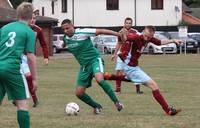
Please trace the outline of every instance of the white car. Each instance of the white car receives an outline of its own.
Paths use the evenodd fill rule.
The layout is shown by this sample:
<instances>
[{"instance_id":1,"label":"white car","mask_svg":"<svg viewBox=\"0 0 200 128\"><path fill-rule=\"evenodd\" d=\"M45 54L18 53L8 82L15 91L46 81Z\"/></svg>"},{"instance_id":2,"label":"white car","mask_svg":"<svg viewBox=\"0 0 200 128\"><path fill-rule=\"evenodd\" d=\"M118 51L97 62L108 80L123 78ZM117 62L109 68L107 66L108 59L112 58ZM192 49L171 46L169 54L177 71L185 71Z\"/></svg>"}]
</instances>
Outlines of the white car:
<instances>
[{"instance_id":1,"label":"white car","mask_svg":"<svg viewBox=\"0 0 200 128\"><path fill-rule=\"evenodd\" d=\"M159 46L154 44L150 42L150 44L149 42L147 46L144 50L143 53L155 54L158 53L162 54L165 53L177 53L177 47L175 43L165 44L167 45L161 45ZM161 34L156 33L155 32L154 37L161 40L164 39L168 39L168 38Z\"/></svg>"},{"instance_id":2,"label":"white car","mask_svg":"<svg viewBox=\"0 0 200 128\"><path fill-rule=\"evenodd\" d=\"M91 40L93 41L93 45L101 52L104 54L111 53L111 54L114 53L115 47L118 41L118 38L116 36L108 35L98 35L100 36L96 36Z\"/></svg>"},{"instance_id":3,"label":"white car","mask_svg":"<svg viewBox=\"0 0 200 128\"><path fill-rule=\"evenodd\" d=\"M63 50L67 50L67 47L64 46L63 41L63 36L65 35L61 34L54 34L53 37L53 53L59 53Z\"/></svg>"}]
</instances>

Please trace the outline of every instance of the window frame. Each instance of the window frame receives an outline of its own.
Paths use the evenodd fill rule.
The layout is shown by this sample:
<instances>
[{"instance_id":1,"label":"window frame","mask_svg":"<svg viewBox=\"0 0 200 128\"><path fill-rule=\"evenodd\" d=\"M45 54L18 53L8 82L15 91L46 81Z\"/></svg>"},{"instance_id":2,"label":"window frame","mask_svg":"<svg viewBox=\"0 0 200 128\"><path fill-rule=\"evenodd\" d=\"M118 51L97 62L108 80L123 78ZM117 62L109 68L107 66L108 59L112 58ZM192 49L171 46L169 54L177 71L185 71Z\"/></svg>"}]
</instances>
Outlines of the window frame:
<instances>
[{"instance_id":1,"label":"window frame","mask_svg":"<svg viewBox=\"0 0 200 128\"><path fill-rule=\"evenodd\" d=\"M163 10L164 8L164 0L151 0L151 10Z\"/></svg>"},{"instance_id":2,"label":"window frame","mask_svg":"<svg viewBox=\"0 0 200 128\"><path fill-rule=\"evenodd\" d=\"M55 2L53 0L51 3L52 11L52 15L56 14L55 13Z\"/></svg>"},{"instance_id":3,"label":"window frame","mask_svg":"<svg viewBox=\"0 0 200 128\"><path fill-rule=\"evenodd\" d=\"M67 13L68 11L68 1L66 0L61 0L61 12L63 13Z\"/></svg>"},{"instance_id":4,"label":"window frame","mask_svg":"<svg viewBox=\"0 0 200 128\"><path fill-rule=\"evenodd\" d=\"M119 10L119 0L106 0L106 10Z\"/></svg>"}]
</instances>

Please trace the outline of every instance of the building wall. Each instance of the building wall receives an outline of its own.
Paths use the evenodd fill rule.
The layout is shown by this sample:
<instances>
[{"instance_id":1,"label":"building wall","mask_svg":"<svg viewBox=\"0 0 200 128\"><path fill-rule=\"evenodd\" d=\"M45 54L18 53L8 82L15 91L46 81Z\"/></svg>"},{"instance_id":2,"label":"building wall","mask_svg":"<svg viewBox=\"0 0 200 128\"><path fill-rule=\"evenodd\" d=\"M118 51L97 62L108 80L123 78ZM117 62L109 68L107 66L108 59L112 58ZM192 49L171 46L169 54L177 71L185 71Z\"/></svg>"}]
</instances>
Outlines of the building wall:
<instances>
[{"instance_id":1,"label":"building wall","mask_svg":"<svg viewBox=\"0 0 200 128\"><path fill-rule=\"evenodd\" d=\"M33 4L35 5L35 8L40 10L40 15L43 6L45 9L45 16L51 17L59 19L59 22L62 22L62 20L67 18L72 19L74 18L74 25L77 26L88 26L97 27L118 26L122 26L124 20L126 16L133 18L134 21L135 19L135 1L136 1L136 26L143 26L151 24L152 25L160 26L173 25L177 25L182 18L182 0L164 0L164 9L162 10L151 10L151 0L124 0L119 0L119 10L106 10L106 0L74 0L74 15L73 13L72 0L68 0L68 12L66 13L61 13L61 0L54 0L55 2L55 14L51 14L52 7L51 6L51 0L33 0ZM175 12L175 6L179 8L180 12ZM133 22L134 24L132 25L135 25L135 21Z\"/></svg>"},{"instance_id":2,"label":"building wall","mask_svg":"<svg viewBox=\"0 0 200 128\"><path fill-rule=\"evenodd\" d=\"M72 17L72 0L67 0L68 4L67 2L68 6L67 4L67 12L63 13L60 11L62 11L61 6L61 0L54 0L54 14L52 14L52 8L51 4L52 0L33 0L33 4L36 11L38 9L41 16L42 14L42 7L44 7L44 16L46 16L54 18L59 19L59 26L60 24L62 21L62 20L67 18L71 19Z\"/></svg>"},{"instance_id":3,"label":"building wall","mask_svg":"<svg viewBox=\"0 0 200 128\"><path fill-rule=\"evenodd\" d=\"M149 0L139 0L137 3L137 15L136 13L137 21L137 25L140 26L144 26L148 24L154 25L157 26L164 26L177 25L182 18L182 1L180 0L164 0L164 9L162 10L151 10L151 1ZM177 6L180 10L180 12L175 12L175 6ZM143 7L141 8L139 10L139 7Z\"/></svg>"},{"instance_id":4,"label":"building wall","mask_svg":"<svg viewBox=\"0 0 200 128\"><path fill-rule=\"evenodd\" d=\"M106 10L106 0L87 0L81 1L75 0L74 7L75 5L74 17L74 21L75 25L80 26L121 26L123 25L124 20L127 16L133 18L134 20L134 0L125 0L125 3L123 0L119 0L119 10Z\"/></svg>"}]
</instances>

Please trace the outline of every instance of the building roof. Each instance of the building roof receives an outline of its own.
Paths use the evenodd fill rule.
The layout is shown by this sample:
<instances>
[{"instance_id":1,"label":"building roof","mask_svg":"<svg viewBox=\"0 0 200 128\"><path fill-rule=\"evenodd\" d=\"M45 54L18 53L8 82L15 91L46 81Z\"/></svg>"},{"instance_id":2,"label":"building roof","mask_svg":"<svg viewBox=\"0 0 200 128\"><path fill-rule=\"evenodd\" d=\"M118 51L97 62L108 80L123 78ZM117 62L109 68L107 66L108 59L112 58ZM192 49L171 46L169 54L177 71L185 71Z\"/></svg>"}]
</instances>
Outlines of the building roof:
<instances>
[{"instance_id":1,"label":"building roof","mask_svg":"<svg viewBox=\"0 0 200 128\"><path fill-rule=\"evenodd\" d=\"M184 12L191 13L192 11L183 1L182 3L182 11Z\"/></svg>"},{"instance_id":2,"label":"building roof","mask_svg":"<svg viewBox=\"0 0 200 128\"><path fill-rule=\"evenodd\" d=\"M200 25L200 19L191 15L191 14L184 12L182 12L182 17L183 21L187 22L189 24L196 25Z\"/></svg>"},{"instance_id":3,"label":"building roof","mask_svg":"<svg viewBox=\"0 0 200 128\"><path fill-rule=\"evenodd\" d=\"M0 7L7 8L13 8L12 5L9 0L0 0Z\"/></svg>"},{"instance_id":4,"label":"building roof","mask_svg":"<svg viewBox=\"0 0 200 128\"><path fill-rule=\"evenodd\" d=\"M200 18L200 8L191 8L192 12L191 15L196 16L194 17Z\"/></svg>"},{"instance_id":5,"label":"building roof","mask_svg":"<svg viewBox=\"0 0 200 128\"><path fill-rule=\"evenodd\" d=\"M4 8L0 7L0 23L5 23L3 24L8 23L14 21L18 20L17 19L17 14L16 10L12 9ZM37 23L42 24L53 24L51 25L56 26L58 22L58 19L50 18L51 17L40 16L36 16L36 19Z\"/></svg>"},{"instance_id":6,"label":"building roof","mask_svg":"<svg viewBox=\"0 0 200 128\"><path fill-rule=\"evenodd\" d=\"M4 23L5 22L9 22L17 20L16 15L16 11L15 10L10 8L11 9L8 9L0 7L0 23L3 22Z\"/></svg>"}]
</instances>

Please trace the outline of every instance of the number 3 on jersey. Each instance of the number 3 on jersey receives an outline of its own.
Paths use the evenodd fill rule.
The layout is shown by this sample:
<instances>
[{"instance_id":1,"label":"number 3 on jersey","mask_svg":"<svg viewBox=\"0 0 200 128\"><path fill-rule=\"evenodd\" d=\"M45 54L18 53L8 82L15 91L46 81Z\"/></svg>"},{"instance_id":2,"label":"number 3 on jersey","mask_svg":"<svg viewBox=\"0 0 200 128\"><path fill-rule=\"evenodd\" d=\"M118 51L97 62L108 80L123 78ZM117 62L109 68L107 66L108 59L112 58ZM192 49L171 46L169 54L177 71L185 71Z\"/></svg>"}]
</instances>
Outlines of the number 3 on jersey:
<instances>
[{"instance_id":1,"label":"number 3 on jersey","mask_svg":"<svg viewBox=\"0 0 200 128\"><path fill-rule=\"evenodd\" d=\"M16 37L16 33L15 32L11 32L7 35L9 36L9 41L6 42L6 46L8 47L12 47L13 46L15 42L14 38Z\"/></svg>"}]
</instances>

